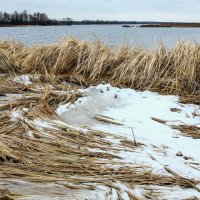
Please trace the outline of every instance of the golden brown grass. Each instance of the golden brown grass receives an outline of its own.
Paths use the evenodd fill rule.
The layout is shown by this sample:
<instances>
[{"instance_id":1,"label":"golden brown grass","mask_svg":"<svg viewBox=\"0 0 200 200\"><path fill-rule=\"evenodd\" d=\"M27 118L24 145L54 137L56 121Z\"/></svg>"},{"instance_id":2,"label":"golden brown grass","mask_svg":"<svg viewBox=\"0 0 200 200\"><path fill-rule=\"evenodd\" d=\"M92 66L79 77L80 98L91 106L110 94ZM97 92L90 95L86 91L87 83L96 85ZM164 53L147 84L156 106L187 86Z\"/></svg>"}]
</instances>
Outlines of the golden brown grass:
<instances>
[{"instance_id":1,"label":"golden brown grass","mask_svg":"<svg viewBox=\"0 0 200 200\"><path fill-rule=\"evenodd\" d=\"M8 41L0 42L0 72L31 73L40 73L57 79L61 79L86 85L100 83L98 82L105 81L111 83L114 85L125 87L129 87L142 90L150 90L162 92L170 94L178 94L186 97L191 101L193 101L193 97L197 99L200 83L200 45L183 42L179 42L175 48L168 49L161 45L160 47L155 50L150 50L135 48L125 44L120 47L109 47L98 40L94 42L81 41L75 38L71 38L61 41L60 43L47 45L43 45L32 47L26 47L19 43L14 41ZM195 99L194 103L199 103Z\"/></svg>"}]
</instances>

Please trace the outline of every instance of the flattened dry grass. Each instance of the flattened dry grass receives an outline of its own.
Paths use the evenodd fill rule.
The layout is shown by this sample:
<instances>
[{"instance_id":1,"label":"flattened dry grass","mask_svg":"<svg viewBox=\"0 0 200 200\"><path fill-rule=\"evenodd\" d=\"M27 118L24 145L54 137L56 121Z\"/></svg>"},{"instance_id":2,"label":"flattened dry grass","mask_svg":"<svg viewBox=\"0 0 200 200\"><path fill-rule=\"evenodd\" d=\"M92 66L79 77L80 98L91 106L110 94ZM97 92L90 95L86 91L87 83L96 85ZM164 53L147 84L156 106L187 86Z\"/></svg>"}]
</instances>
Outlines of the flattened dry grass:
<instances>
[{"instance_id":1,"label":"flattened dry grass","mask_svg":"<svg viewBox=\"0 0 200 200\"><path fill-rule=\"evenodd\" d=\"M135 48L125 44L120 47L109 47L98 40L94 42L81 41L75 38L70 38L64 40L57 44L43 45L32 47L27 47L15 41L8 41L0 42L0 72L31 73L38 73L58 79L62 79L84 85L95 84L105 81L117 86L126 87L143 90L150 90L172 94L178 94L182 96L187 96L187 100L199 102L192 97L198 97L200 74L200 45L183 42L179 42L175 48L168 49L161 45L157 50L151 50Z\"/></svg>"},{"instance_id":2,"label":"flattened dry grass","mask_svg":"<svg viewBox=\"0 0 200 200\"><path fill-rule=\"evenodd\" d=\"M11 193L8 189L0 189L0 200L11 200L18 199L22 196L15 194Z\"/></svg>"},{"instance_id":3,"label":"flattened dry grass","mask_svg":"<svg viewBox=\"0 0 200 200\"><path fill-rule=\"evenodd\" d=\"M178 126L172 126L172 128L173 128L180 131L182 133L186 136L191 137L194 139L200 139L200 128L196 126L188 125L180 125Z\"/></svg>"},{"instance_id":4,"label":"flattened dry grass","mask_svg":"<svg viewBox=\"0 0 200 200\"><path fill-rule=\"evenodd\" d=\"M58 117L55 111L60 103L74 102L78 98L83 95L72 86L54 87L55 83L51 80L48 85L39 79L36 81L32 80L32 85L26 86L26 90L19 84L7 84L3 87L0 87L0 92L4 93L7 88L11 93L16 92L21 95L15 98L5 97L9 103L5 103L1 105L0 124L0 177L2 180L8 178L20 179L35 182L49 182L59 184L71 189L88 189L95 190L96 185L103 185L116 190L120 199L122 190L115 183L122 183L131 188L133 184L145 186L149 185L172 186L176 185L181 187L190 188L195 188L196 181L176 176L157 175L153 173L150 166L140 165L126 162L119 156L119 152L126 151L132 152L139 148L141 144L130 141L123 137L88 129L87 132L72 127L68 124L59 121ZM11 122L11 114L15 108L21 111L23 116ZM40 119L46 126L42 127L38 126L34 119ZM137 199L131 191L127 191L128 195ZM113 140L118 140L120 143L112 143ZM9 81L12 77L6 77Z\"/></svg>"},{"instance_id":5,"label":"flattened dry grass","mask_svg":"<svg viewBox=\"0 0 200 200\"><path fill-rule=\"evenodd\" d=\"M0 130L0 162L1 178L19 178L30 181L49 182L55 182L58 184L69 184L77 186L80 186L85 183L91 184L96 183L106 185L110 182L120 181L127 184L148 185L159 185L163 186L172 185L177 185L182 187L191 188L191 182L194 186L197 182L178 177L166 176L153 174L148 166L129 164L121 161L119 156L115 152L119 151L126 147L126 145L120 145L112 146L112 143L106 140L105 133L96 132L89 132L85 134L63 126L55 129L50 128L46 128L42 131L37 128L34 124L25 120L11 124L6 117L0 120L7 124ZM34 138L30 139L26 133L31 130ZM133 145L131 149L135 149ZM91 151L95 149L98 151Z\"/></svg>"}]
</instances>

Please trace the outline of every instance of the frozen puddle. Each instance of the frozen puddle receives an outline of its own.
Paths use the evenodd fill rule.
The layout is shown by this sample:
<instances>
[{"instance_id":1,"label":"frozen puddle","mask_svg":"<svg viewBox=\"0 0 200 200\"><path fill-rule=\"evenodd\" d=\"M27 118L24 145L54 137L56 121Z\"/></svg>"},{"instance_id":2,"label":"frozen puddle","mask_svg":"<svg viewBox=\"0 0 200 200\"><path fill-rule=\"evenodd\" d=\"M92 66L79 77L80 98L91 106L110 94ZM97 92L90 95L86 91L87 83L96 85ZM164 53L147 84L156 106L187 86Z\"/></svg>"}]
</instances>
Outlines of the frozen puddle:
<instances>
[{"instance_id":1,"label":"frozen puddle","mask_svg":"<svg viewBox=\"0 0 200 200\"><path fill-rule=\"evenodd\" d=\"M121 152L120 155L127 162L150 165L155 173L160 174L168 174L167 169L169 169L183 177L191 179L200 180L200 140L185 136L178 130L172 128L171 125L192 125L200 127L199 106L182 104L178 102L178 97L174 96L165 96L146 91L141 93L131 89L121 89L113 87L109 85L99 85L81 91L85 93L85 97L79 98L74 104L60 105L57 111L63 121L70 122L72 125L84 127L85 126L94 129L124 136L130 140L134 140L138 143L143 143L142 148L140 148L134 152ZM153 190L157 190L163 194L162 199L184 199L193 197L200 198L198 188L194 189L171 188L159 187L155 188L154 186ZM143 189L141 188L137 188L137 193ZM112 123L112 119L120 124ZM151 185L147 187L151 190ZM103 121L101 118L103 115Z\"/></svg>"}]
</instances>

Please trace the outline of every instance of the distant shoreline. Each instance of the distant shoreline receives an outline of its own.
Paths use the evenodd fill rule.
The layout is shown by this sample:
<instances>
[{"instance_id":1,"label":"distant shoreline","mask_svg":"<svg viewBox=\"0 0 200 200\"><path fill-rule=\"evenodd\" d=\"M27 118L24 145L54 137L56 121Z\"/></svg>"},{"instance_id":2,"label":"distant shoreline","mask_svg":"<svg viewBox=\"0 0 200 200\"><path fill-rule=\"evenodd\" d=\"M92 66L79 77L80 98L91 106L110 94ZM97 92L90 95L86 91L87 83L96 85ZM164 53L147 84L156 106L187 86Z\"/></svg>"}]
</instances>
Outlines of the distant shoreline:
<instances>
[{"instance_id":1,"label":"distant shoreline","mask_svg":"<svg viewBox=\"0 0 200 200\"><path fill-rule=\"evenodd\" d=\"M144 24L138 27L145 28L200 28L200 23L167 23L155 24L151 23L153 24Z\"/></svg>"},{"instance_id":2,"label":"distant shoreline","mask_svg":"<svg viewBox=\"0 0 200 200\"><path fill-rule=\"evenodd\" d=\"M12 24L4 25L0 24L0 28L3 27L34 27L41 26L39 27L44 26L72 26L70 25L10 25Z\"/></svg>"},{"instance_id":3,"label":"distant shoreline","mask_svg":"<svg viewBox=\"0 0 200 200\"><path fill-rule=\"evenodd\" d=\"M170 22L133 22L115 22L95 23L96 22L88 23L76 21L69 25L65 24L66 25L61 24L55 25L56 24L46 25L28 25L24 24L20 25L10 24L0 24L0 27L29 27L46 26L63 26L80 25L122 25L122 27L135 27L134 25L139 25L136 27L142 28L200 28L200 23L188 23Z\"/></svg>"},{"instance_id":4,"label":"distant shoreline","mask_svg":"<svg viewBox=\"0 0 200 200\"><path fill-rule=\"evenodd\" d=\"M0 27L28 27L31 26L29 27L36 26L43 26L41 25L1 25L0 23Z\"/></svg>"}]
</instances>

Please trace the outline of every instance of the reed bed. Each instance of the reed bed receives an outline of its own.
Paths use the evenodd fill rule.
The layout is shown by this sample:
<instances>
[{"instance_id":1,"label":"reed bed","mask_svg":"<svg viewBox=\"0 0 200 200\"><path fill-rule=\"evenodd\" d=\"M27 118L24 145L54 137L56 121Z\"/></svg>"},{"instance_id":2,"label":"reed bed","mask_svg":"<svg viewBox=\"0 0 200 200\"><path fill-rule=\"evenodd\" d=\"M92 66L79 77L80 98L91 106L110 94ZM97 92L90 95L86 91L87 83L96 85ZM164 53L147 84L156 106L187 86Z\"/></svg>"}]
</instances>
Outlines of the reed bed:
<instances>
[{"instance_id":1,"label":"reed bed","mask_svg":"<svg viewBox=\"0 0 200 200\"><path fill-rule=\"evenodd\" d=\"M13 72L16 73L39 73L60 80L65 80L84 85L96 84L100 82L105 81L117 86L126 87L143 90L151 90L171 94L177 94L185 97L190 102L194 101L197 105L199 101L200 71L200 46L197 44L183 42L179 42L175 48L168 49L161 45L155 50L150 50L132 47L127 44L117 47L110 47L98 40L91 42L81 41L75 38L68 38L56 44L33 46L35 47L27 47L20 43L15 41L4 41L0 42L0 72L5 73Z\"/></svg>"},{"instance_id":2,"label":"reed bed","mask_svg":"<svg viewBox=\"0 0 200 200\"><path fill-rule=\"evenodd\" d=\"M87 129L78 129L60 121L56 111L59 104L72 103L84 95L76 89L82 86L87 86L100 83L104 81L120 87L128 87L141 90L150 90L168 94L180 94L182 102L199 104L200 65L200 45L181 42L173 49L167 49L161 45L158 49L153 51L136 48L125 45L118 47L110 47L98 40L94 42L81 41L75 38L70 38L55 44L27 47L17 41L0 41L0 93L1 97L0 102L0 178L14 178L37 182L51 182L62 185L71 189L86 189L95 190L97 185L103 185L116 190L120 200L122 191L115 183L121 183L131 188L135 185L147 186L145 185L177 186L197 189L195 180L189 180L167 170L172 175L158 175L152 172L151 166L137 165L126 162L119 156L119 152L126 151L132 152L141 147L141 144L128 140L124 137L115 136L107 133ZM27 85L14 81L14 77L20 74L30 74L32 85ZM20 112L22 116L13 120L12 115L13 111ZM96 116L100 120L118 123L110 119L106 119L102 116ZM131 199L137 199L130 190L126 192ZM36 124L36 118L47 126L41 127ZM120 141L112 144L112 140Z\"/></svg>"}]
</instances>

